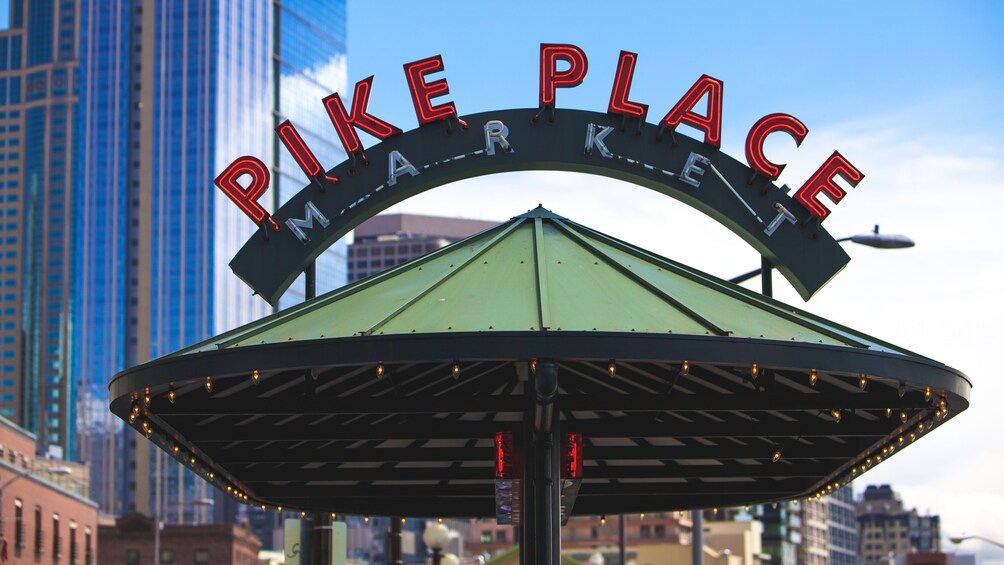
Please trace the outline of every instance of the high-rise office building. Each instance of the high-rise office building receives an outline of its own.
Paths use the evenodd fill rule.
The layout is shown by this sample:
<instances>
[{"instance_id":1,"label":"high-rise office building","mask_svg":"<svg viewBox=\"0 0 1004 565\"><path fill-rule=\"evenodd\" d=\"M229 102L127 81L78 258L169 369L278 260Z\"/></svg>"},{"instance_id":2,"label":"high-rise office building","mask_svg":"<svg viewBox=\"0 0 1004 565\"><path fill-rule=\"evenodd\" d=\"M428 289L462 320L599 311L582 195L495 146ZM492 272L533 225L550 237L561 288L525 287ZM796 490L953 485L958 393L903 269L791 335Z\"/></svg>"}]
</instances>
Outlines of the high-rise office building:
<instances>
[{"instance_id":1,"label":"high-rise office building","mask_svg":"<svg viewBox=\"0 0 1004 565\"><path fill-rule=\"evenodd\" d=\"M40 443L92 464L93 494L107 512L153 512L170 521L183 521L208 510L206 486L163 453L154 452L107 417L107 380L117 372L264 315L272 309L231 273L226 263L257 228L213 184L213 178L236 157L250 153L272 164L274 206L307 183L298 169L285 160L271 128L289 117L327 166L342 160L326 133L331 127L320 100L345 84L345 1L317 0L215 0L180 2L167 0L0 0L0 158L0 344L0 412L37 433ZM337 244L318 264L319 287L335 287L345 283L344 244ZM219 499L214 507L218 520L233 510Z\"/></svg>"},{"instance_id":2,"label":"high-rise office building","mask_svg":"<svg viewBox=\"0 0 1004 565\"><path fill-rule=\"evenodd\" d=\"M906 509L899 495L888 485L869 485L856 505L856 515L859 545L859 563L865 564L890 561L894 558L910 553L940 551L940 519L938 515L923 516L915 509Z\"/></svg>"},{"instance_id":3,"label":"high-rise office building","mask_svg":"<svg viewBox=\"0 0 1004 565\"><path fill-rule=\"evenodd\" d=\"M75 151L72 132L78 110L75 83L79 31L76 25L79 4L75 0L0 1L0 9L0 114L0 353L0 414L36 434L39 448L59 456L76 454L76 390L68 352L72 341L71 296L73 239L70 228Z\"/></svg>"}]
</instances>

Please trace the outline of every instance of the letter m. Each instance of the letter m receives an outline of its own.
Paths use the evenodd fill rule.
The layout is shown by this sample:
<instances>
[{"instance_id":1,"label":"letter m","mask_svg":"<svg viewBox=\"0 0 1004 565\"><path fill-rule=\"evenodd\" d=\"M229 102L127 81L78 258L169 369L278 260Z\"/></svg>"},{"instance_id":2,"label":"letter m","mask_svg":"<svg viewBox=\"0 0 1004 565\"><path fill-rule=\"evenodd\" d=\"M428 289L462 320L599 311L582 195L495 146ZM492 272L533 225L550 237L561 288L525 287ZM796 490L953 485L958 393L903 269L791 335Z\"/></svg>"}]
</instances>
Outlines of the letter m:
<instances>
[{"instance_id":1,"label":"letter m","mask_svg":"<svg viewBox=\"0 0 1004 565\"><path fill-rule=\"evenodd\" d=\"M314 227L315 218L322 228L326 227L331 223L318 209L312 202L308 201L304 207L305 219L290 218L285 221L285 223L293 234L304 244L311 240L303 230L310 229Z\"/></svg>"}]
</instances>

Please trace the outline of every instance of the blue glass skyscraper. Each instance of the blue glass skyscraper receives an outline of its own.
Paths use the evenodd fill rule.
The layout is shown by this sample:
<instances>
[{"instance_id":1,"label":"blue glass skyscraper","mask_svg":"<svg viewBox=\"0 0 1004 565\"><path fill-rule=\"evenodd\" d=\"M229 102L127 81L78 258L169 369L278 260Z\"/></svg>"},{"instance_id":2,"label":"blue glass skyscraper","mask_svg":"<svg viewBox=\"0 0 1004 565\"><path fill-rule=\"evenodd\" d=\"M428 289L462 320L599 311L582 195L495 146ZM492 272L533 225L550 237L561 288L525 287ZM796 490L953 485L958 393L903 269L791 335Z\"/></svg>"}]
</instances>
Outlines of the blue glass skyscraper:
<instances>
[{"instance_id":1,"label":"blue glass skyscraper","mask_svg":"<svg viewBox=\"0 0 1004 565\"><path fill-rule=\"evenodd\" d=\"M250 153L273 165L273 206L307 183L276 140L271 128L284 119L291 119L327 167L342 160L320 99L345 83L345 1L295 0L0 0L10 29L0 30L0 329L0 411L38 433L41 442L61 446L66 456L92 463L93 494L107 512L154 512L167 521L185 521L208 514L206 485L159 452L150 454L147 443L116 427L108 416L106 382L117 372L264 315L272 309L232 274L226 264L256 228L213 184L213 177L236 157ZM319 290L345 283L344 245L337 245L317 263ZM232 508L218 499L215 518L229 520Z\"/></svg>"}]
</instances>

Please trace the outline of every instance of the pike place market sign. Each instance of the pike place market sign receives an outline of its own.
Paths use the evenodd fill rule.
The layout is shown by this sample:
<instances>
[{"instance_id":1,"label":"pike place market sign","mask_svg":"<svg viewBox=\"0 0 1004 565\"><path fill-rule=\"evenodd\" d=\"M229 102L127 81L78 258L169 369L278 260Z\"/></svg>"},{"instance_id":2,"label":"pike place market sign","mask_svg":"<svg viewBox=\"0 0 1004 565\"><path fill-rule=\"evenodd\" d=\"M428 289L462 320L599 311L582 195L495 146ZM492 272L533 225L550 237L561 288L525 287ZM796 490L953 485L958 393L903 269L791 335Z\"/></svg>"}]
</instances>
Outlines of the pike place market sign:
<instances>
[{"instance_id":1,"label":"pike place market sign","mask_svg":"<svg viewBox=\"0 0 1004 565\"><path fill-rule=\"evenodd\" d=\"M326 171L290 121L275 127L277 135L310 182L272 215L257 202L271 182L268 168L258 157L244 156L233 161L215 180L216 185L261 228L229 263L235 274L273 305L301 272L327 248L365 220L410 197L451 182L494 173L534 170L559 170L605 176L640 185L682 201L717 220L771 261L806 301L850 261L838 243L820 225L831 211L818 199L823 195L836 204L847 194L836 179L855 187L864 176L836 150L793 194L773 183L785 166L768 160L763 143L770 134L783 131L799 146L809 131L799 119L783 113L770 114L757 121L746 136L746 165L721 152L723 82L706 74L698 79L656 124L647 122L649 105L631 100L630 91L638 54L620 51L606 113L556 108L557 89L578 87L588 73L588 59L581 48L564 44L541 44L538 108L500 110L460 116L454 103L440 99L449 93L447 78L431 79L428 75L446 70L441 55L404 64L404 71L420 127L407 132L381 119L367 106L374 83L372 75L356 84L349 109L337 92L321 100L349 159ZM681 135L675 131L682 123L703 133L702 141ZM373 135L381 141L364 151L358 131ZM670 226L665 237L675 237Z\"/></svg>"}]
</instances>

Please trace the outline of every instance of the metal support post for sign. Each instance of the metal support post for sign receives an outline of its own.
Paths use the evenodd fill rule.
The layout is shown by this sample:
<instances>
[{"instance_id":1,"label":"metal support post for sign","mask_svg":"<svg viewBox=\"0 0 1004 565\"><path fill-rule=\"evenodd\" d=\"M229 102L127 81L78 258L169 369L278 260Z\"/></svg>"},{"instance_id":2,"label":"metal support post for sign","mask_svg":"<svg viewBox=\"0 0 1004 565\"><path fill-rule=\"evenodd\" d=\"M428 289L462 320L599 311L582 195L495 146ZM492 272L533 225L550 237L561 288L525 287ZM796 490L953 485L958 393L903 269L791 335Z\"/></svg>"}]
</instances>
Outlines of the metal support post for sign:
<instances>
[{"instance_id":1,"label":"metal support post for sign","mask_svg":"<svg viewBox=\"0 0 1004 565\"><path fill-rule=\"evenodd\" d=\"M304 271L304 283L305 287L304 292L305 300L310 300L316 296L316 262L312 260Z\"/></svg>"},{"instance_id":2,"label":"metal support post for sign","mask_svg":"<svg viewBox=\"0 0 1004 565\"><path fill-rule=\"evenodd\" d=\"M314 565L330 565L332 561L331 532L331 518L329 514L323 513L314 513L312 523L313 527L311 531L312 538L311 549L311 559L310 563Z\"/></svg>"},{"instance_id":3,"label":"metal support post for sign","mask_svg":"<svg viewBox=\"0 0 1004 565\"><path fill-rule=\"evenodd\" d=\"M389 549L388 553L390 565L403 565L402 544L402 517L395 516L391 518L391 522L388 541Z\"/></svg>"},{"instance_id":4,"label":"metal support post for sign","mask_svg":"<svg viewBox=\"0 0 1004 565\"><path fill-rule=\"evenodd\" d=\"M525 458L523 500L523 540L525 547L521 547L521 562L539 565L557 565L560 560L560 418L555 402L557 398L557 365L550 361L538 362L536 373L531 378L529 412L526 416L529 426L524 441Z\"/></svg>"},{"instance_id":5,"label":"metal support post for sign","mask_svg":"<svg viewBox=\"0 0 1004 565\"><path fill-rule=\"evenodd\" d=\"M762 256L761 259L761 269L760 273L762 286L762 294L769 297L773 296L772 287L772 281L773 265L769 259Z\"/></svg>"}]
</instances>

